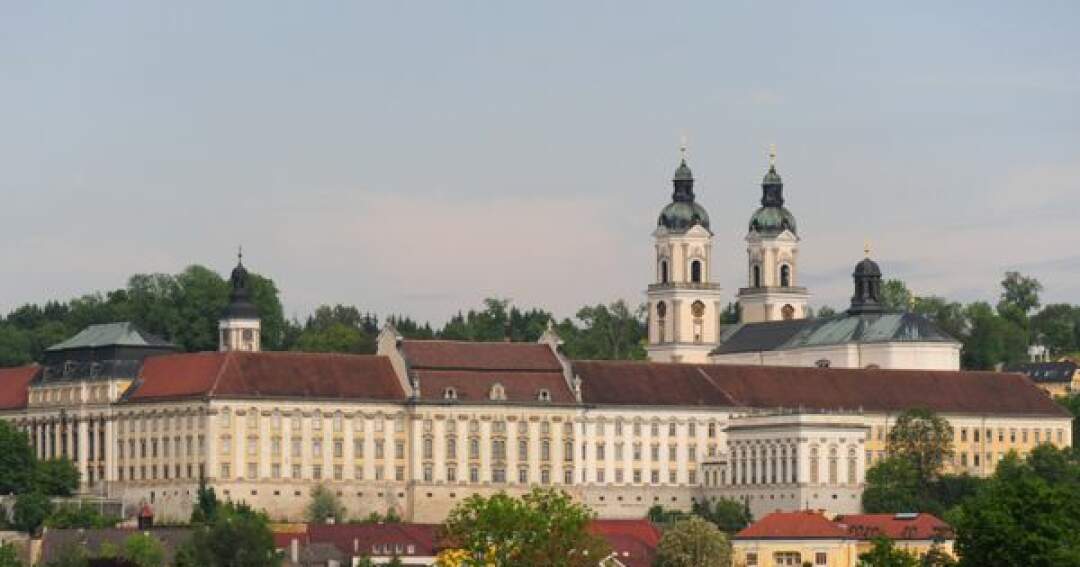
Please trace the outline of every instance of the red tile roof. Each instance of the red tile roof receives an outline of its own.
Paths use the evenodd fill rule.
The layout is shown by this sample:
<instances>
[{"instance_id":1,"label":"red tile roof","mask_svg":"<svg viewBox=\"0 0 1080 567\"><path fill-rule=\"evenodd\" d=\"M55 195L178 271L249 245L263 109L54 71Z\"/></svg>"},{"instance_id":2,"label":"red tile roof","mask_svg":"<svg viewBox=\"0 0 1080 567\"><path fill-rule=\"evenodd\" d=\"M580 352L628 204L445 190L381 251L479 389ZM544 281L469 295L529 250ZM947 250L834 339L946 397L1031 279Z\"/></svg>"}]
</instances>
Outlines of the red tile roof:
<instances>
[{"instance_id":1,"label":"red tile roof","mask_svg":"<svg viewBox=\"0 0 1080 567\"><path fill-rule=\"evenodd\" d=\"M553 403L573 404L575 400L561 372L502 372L418 370L414 372L420 381L421 397L426 400L444 400L444 391L448 386L456 389L457 399L462 402L489 401L492 387L497 383L503 386L507 402L537 402L540 390L547 390Z\"/></svg>"},{"instance_id":2,"label":"red tile roof","mask_svg":"<svg viewBox=\"0 0 1080 567\"><path fill-rule=\"evenodd\" d=\"M656 556L656 549L661 537L661 532L656 526L647 520L593 520L588 525L588 531L605 539L618 561L628 567L649 567L654 563Z\"/></svg>"},{"instance_id":3,"label":"red tile roof","mask_svg":"<svg viewBox=\"0 0 1080 567\"><path fill-rule=\"evenodd\" d=\"M411 369L476 370L499 371L561 371L562 367L558 359L547 345L535 343L493 342L474 342L431 340L404 340L401 347L404 356Z\"/></svg>"},{"instance_id":4,"label":"red tile roof","mask_svg":"<svg viewBox=\"0 0 1080 567\"><path fill-rule=\"evenodd\" d=\"M581 361L572 363L574 372L581 377L584 403L646 405L711 405L760 408L801 407L816 409L861 408L867 411L900 411L914 407L924 407L937 412L1069 416L1067 412L1023 376L1004 373L959 371L853 369L624 362Z\"/></svg>"},{"instance_id":5,"label":"red tile roof","mask_svg":"<svg viewBox=\"0 0 1080 567\"><path fill-rule=\"evenodd\" d=\"M938 538L952 539L953 534L951 526L940 519L930 514L921 513L908 515L902 514L868 514L839 516L835 518L835 522L846 529L850 535L859 539L871 539L875 537L882 536L895 540L928 540Z\"/></svg>"},{"instance_id":6,"label":"red tile roof","mask_svg":"<svg viewBox=\"0 0 1080 567\"><path fill-rule=\"evenodd\" d=\"M36 377L41 368L37 364L12 368L0 368L0 410L14 410L27 408L28 403L28 390L30 382Z\"/></svg>"},{"instance_id":7,"label":"red tile roof","mask_svg":"<svg viewBox=\"0 0 1080 567\"><path fill-rule=\"evenodd\" d=\"M818 511L805 510L794 512L777 512L771 513L736 534L734 539L850 539L847 530L831 521Z\"/></svg>"},{"instance_id":8,"label":"red tile roof","mask_svg":"<svg viewBox=\"0 0 1080 567\"><path fill-rule=\"evenodd\" d=\"M405 400L405 394L388 359L380 356L318 353L272 352L229 352L225 353L196 353L155 356L146 359L135 387L128 395L128 401L146 401L172 399L216 397L288 397Z\"/></svg>"},{"instance_id":9,"label":"red tile roof","mask_svg":"<svg viewBox=\"0 0 1080 567\"><path fill-rule=\"evenodd\" d=\"M413 556L435 556L438 552L438 524L399 523L366 523L362 524L308 524L305 531L274 531L275 547L288 550L293 539L298 539L301 548L313 543L330 543L349 556L359 555L363 556L384 555L383 546L390 544L392 551L398 544L405 551L409 545L413 546ZM403 551L400 556L407 557L407 553ZM379 546L377 552L375 546Z\"/></svg>"}]
</instances>

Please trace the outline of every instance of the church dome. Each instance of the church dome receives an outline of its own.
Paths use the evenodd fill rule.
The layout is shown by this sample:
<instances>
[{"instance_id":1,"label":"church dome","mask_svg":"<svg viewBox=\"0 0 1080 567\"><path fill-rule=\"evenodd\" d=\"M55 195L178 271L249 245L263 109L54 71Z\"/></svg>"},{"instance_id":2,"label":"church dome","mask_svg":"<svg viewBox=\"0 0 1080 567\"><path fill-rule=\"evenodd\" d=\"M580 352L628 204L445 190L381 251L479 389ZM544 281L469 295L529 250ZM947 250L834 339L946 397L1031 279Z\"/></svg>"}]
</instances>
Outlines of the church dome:
<instances>
[{"instance_id":1,"label":"church dome","mask_svg":"<svg viewBox=\"0 0 1080 567\"><path fill-rule=\"evenodd\" d=\"M665 206L658 217L658 227L663 227L670 231L685 231L698 224L707 229L711 228L708 214L704 207L694 201L675 201Z\"/></svg>"},{"instance_id":2,"label":"church dome","mask_svg":"<svg viewBox=\"0 0 1080 567\"><path fill-rule=\"evenodd\" d=\"M709 216L704 207L696 202L693 189L694 179L691 170L683 157L672 178L673 185L672 202L665 206L659 215L657 225L672 232L684 232L696 225L700 225L708 230L710 226Z\"/></svg>"},{"instance_id":3,"label":"church dome","mask_svg":"<svg viewBox=\"0 0 1080 567\"><path fill-rule=\"evenodd\" d=\"M869 258L868 257L856 264L853 275L857 277L862 276L877 277L881 277L882 273L878 264Z\"/></svg>"},{"instance_id":4,"label":"church dome","mask_svg":"<svg viewBox=\"0 0 1080 567\"><path fill-rule=\"evenodd\" d=\"M229 302L221 318L226 319L259 319L257 307L251 302L248 284L249 274L243 265L241 256L231 274L230 281L231 288Z\"/></svg>"},{"instance_id":5,"label":"church dome","mask_svg":"<svg viewBox=\"0 0 1080 567\"><path fill-rule=\"evenodd\" d=\"M782 206L762 206L752 216L749 223L749 230L760 234L775 235L781 233L785 230L790 230L792 233L797 234L796 222L794 216L789 210Z\"/></svg>"}]
</instances>

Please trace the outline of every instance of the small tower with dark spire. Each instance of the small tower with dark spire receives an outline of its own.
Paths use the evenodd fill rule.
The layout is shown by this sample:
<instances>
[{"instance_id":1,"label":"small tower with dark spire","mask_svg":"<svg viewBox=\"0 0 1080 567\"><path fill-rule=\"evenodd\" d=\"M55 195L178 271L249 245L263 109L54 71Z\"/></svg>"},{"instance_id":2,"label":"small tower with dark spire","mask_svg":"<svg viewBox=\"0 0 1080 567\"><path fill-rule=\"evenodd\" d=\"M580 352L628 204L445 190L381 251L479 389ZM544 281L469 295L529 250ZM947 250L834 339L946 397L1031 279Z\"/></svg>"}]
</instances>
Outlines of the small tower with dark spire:
<instances>
[{"instance_id":1,"label":"small tower with dark spire","mask_svg":"<svg viewBox=\"0 0 1080 567\"><path fill-rule=\"evenodd\" d=\"M868 243L865 248L865 258L856 265L853 273L854 291L848 313L852 315L882 313L884 309L881 299L881 291L882 273L877 263L870 259L870 248Z\"/></svg>"},{"instance_id":2,"label":"small tower with dark spire","mask_svg":"<svg viewBox=\"0 0 1080 567\"><path fill-rule=\"evenodd\" d=\"M257 308L250 298L249 275L242 262L242 249L238 253L238 262L230 277L230 293L229 302L219 321L219 351L238 351L257 352L261 350L261 322Z\"/></svg>"},{"instance_id":3,"label":"small tower with dark spire","mask_svg":"<svg viewBox=\"0 0 1080 567\"><path fill-rule=\"evenodd\" d=\"M776 169L776 153L774 145L769 151L769 168L761 183L762 194L760 204L750 220L746 238L748 258L747 287L739 288L738 299L742 323L752 323L805 318L808 295L806 288L798 285L798 250L800 239L793 214L784 206L783 182Z\"/></svg>"}]
</instances>

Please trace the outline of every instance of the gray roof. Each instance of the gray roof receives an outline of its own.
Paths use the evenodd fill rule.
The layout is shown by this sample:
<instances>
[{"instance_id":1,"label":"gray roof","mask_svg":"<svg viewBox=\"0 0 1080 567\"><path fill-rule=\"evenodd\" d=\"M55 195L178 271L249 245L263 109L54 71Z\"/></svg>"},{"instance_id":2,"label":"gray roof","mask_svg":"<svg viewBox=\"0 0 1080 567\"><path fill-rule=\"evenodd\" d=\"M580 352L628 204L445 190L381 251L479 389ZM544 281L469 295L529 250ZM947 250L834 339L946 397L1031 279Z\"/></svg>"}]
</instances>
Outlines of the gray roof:
<instances>
[{"instance_id":1,"label":"gray roof","mask_svg":"<svg viewBox=\"0 0 1080 567\"><path fill-rule=\"evenodd\" d=\"M1061 361L1059 362L1029 363L1012 366L1006 369L1009 371L1023 373L1037 383L1070 383L1078 368L1078 364L1068 361Z\"/></svg>"},{"instance_id":2,"label":"gray roof","mask_svg":"<svg viewBox=\"0 0 1080 567\"><path fill-rule=\"evenodd\" d=\"M809 319L743 324L737 325L722 336L720 344L712 354L726 354L780 350L854 343L921 342L957 343L956 340L923 315L914 313L866 313L862 314L847 314L825 319Z\"/></svg>"},{"instance_id":3,"label":"gray roof","mask_svg":"<svg viewBox=\"0 0 1080 567\"><path fill-rule=\"evenodd\" d=\"M80 548L92 555L99 553L102 544L107 542L115 546L121 546L128 537L141 533L150 534L160 542L165 552L165 564L171 565L177 548L191 537L191 527L171 527L169 528L153 528L144 532L131 528L73 529L45 529L43 536L41 563L43 564L58 560L69 548Z\"/></svg>"},{"instance_id":4,"label":"gray roof","mask_svg":"<svg viewBox=\"0 0 1080 567\"><path fill-rule=\"evenodd\" d=\"M117 322L113 323L90 325L74 336L66 340L46 348L47 351L55 351L85 348L97 348L110 346L155 347L170 347L174 346L166 340L142 330L130 322Z\"/></svg>"}]
</instances>

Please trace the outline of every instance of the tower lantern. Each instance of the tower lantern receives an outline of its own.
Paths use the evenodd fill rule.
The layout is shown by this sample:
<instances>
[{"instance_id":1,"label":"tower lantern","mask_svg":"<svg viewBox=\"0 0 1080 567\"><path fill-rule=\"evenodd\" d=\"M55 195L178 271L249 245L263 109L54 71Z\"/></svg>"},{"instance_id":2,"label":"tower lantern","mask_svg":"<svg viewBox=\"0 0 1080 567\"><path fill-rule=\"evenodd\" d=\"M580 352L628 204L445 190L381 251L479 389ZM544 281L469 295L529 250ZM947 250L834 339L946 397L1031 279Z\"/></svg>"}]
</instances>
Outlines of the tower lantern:
<instances>
[{"instance_id":1,"label":"tower lantern","mask_svg":"<svg viewBox=\"0 0 1080 567\"><path fill-rule=\"evenodd\" d=\"M230 277L231 288L229 302L219 321L219 351L240 351L257 352L261 350L261 322L257 308L250 298L249 275L242 262L242 250L238 250L238 262Z\"/></svg>"}]
</instances>

